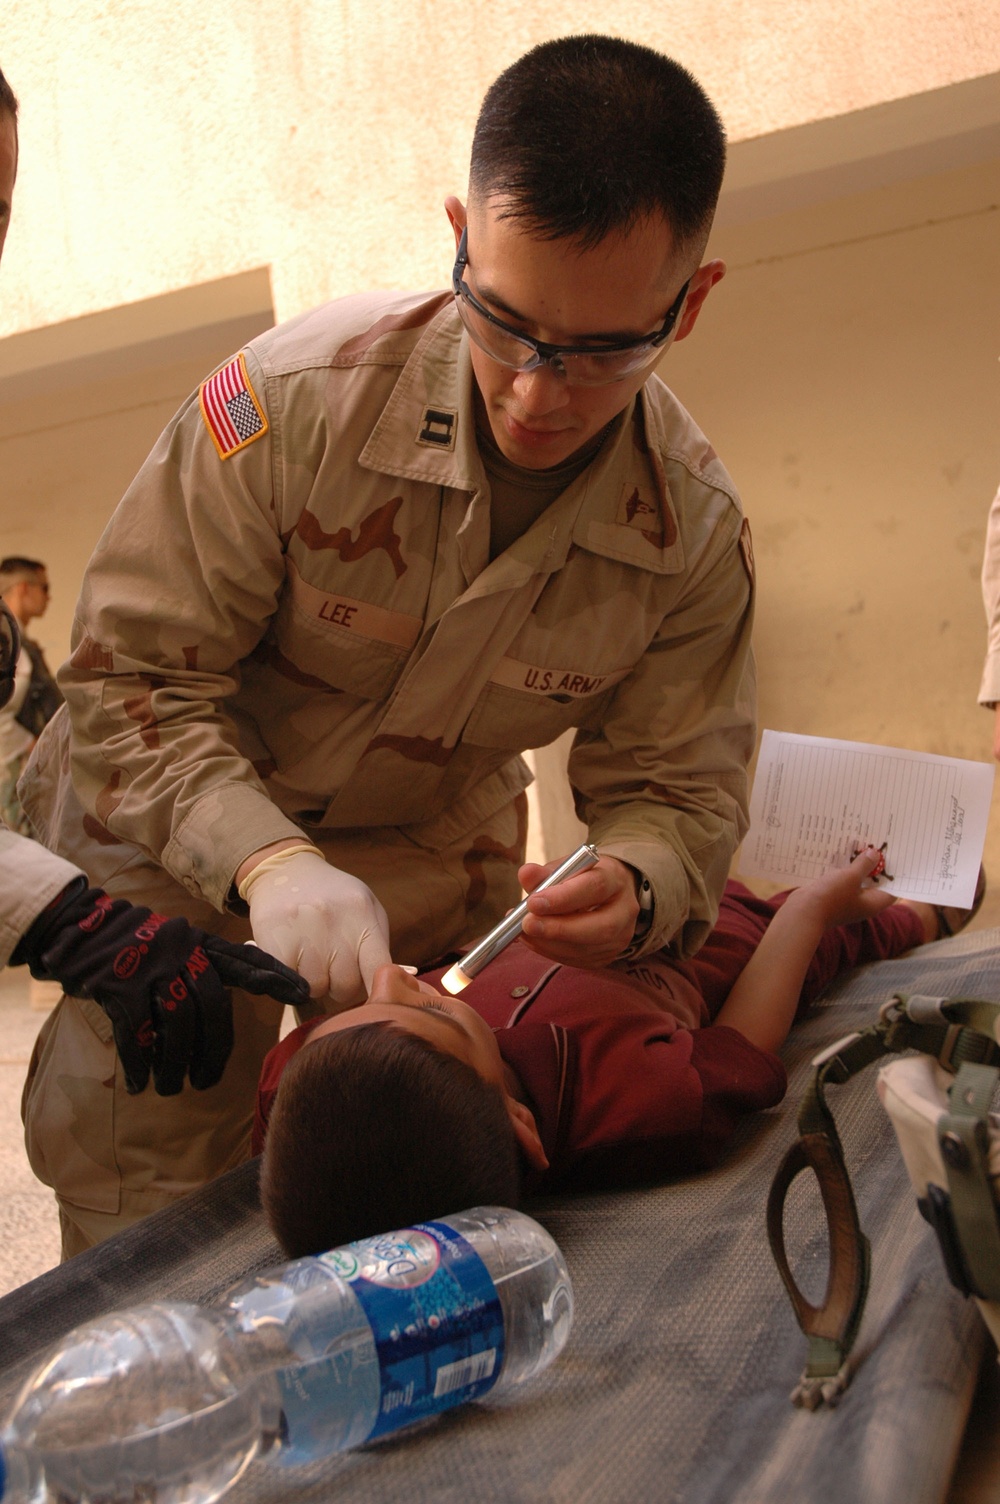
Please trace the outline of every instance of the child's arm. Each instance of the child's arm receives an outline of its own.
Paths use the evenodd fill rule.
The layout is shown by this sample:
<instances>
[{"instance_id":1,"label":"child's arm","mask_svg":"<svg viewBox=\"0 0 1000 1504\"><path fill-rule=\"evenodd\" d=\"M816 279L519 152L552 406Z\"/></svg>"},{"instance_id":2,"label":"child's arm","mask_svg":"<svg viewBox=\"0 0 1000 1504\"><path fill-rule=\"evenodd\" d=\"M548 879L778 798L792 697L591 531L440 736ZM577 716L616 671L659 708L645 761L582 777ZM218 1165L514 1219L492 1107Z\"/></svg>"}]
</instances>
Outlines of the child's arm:
<instances>
[{"instance_id":1,"label":"child's arm","mask_svg":"<svg viewBox=\"0 0 1000 1504\"><path fill-rule=\"evenodd\" d=\"M825 929L834 925L858 922L872 917L895 901L893 896L874 886L861 886L877 866L879 853L870 846L846 868L828 873L793 891L771 921L758 948L742 972L714 1022L732 1027L759 1048L776 1052L785 1039L793 1021L807 970Z\"/></svg>"}]
</instances>

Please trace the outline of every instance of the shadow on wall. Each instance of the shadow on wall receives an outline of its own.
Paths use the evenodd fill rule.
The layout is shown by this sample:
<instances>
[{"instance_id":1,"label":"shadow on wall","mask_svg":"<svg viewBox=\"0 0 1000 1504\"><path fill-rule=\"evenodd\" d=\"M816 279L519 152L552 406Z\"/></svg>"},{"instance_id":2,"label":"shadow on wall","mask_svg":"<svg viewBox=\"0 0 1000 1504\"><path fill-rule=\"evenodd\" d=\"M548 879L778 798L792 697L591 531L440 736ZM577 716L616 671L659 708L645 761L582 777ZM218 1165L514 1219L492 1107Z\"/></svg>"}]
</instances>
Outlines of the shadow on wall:
<instances>
[{"instance_id":1,"label":"shadow on wall","mask_svg":"<svg viewBox=\"0 0 1000 1504\"><path fill-rule=\"evenodd\" d=\"M45 559L52 587L52 603L36 634L54 667L67 656L72 619L83 573L94 546L115 507L168 421L206 375L249 340L274 324L269 273L264 268L0 340L0 473L4 480L0 503L0 551Z\"/></svg>"}]
</instances>

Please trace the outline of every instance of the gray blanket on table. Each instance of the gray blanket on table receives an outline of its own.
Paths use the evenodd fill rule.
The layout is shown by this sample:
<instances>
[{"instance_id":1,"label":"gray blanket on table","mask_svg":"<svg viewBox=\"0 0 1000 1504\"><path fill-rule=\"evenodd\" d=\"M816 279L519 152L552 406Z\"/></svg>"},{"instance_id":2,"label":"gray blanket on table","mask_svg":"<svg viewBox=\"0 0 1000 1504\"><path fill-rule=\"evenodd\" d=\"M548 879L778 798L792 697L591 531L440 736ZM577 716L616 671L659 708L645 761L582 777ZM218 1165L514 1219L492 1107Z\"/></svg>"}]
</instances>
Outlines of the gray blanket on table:
<instances>
[{"instance_id":1,"label":"gray blanket on table","mask_svg":"<svg viewBox=\"0 0 1000 1504\"><path fill-rule=\"evenodd\" d=\"M644 1190L541 1200L528 1207L549 1229L565 1252L576 1292L576 1320L567 1349L548 1374L517 1392L450 1413L434 1426L292 1473L255 1463L229 1497L234 1501L364 1501L374 1504L491 1500L576 1504L647 1499L679 1504L836 1504L854 1500L939 1504L945 1497L986 1341L978 1313L947 1284L933 1236L919 1217L887 1118L876 1100L873 1068L830 1094L873 1258L872 1292L856 1352L856 1376L838 1408L809 1414L792 1408L788 1396L803 1366L806 1349L771 1261L764 1226L765 1199L775 1165L794 1135L797 1107L814 1052L871 1019L895 990L1000 998L1000 932L958 937L858 971L827 994L794 1032L786 1051L792 1084L783 1105L746 1123L727 1161L714 1172ZM51 1340L101 1311L156 1298L209 1300L245 1273L281 1260L258 1211L255 1162L232 1172L192 1197L0 1300L0 1415ZM817 1299L825 1282L825 1235L818 1194L809 1190L790 1197L785 1228L801 1283Z\"/></svg>"}]
</instances>

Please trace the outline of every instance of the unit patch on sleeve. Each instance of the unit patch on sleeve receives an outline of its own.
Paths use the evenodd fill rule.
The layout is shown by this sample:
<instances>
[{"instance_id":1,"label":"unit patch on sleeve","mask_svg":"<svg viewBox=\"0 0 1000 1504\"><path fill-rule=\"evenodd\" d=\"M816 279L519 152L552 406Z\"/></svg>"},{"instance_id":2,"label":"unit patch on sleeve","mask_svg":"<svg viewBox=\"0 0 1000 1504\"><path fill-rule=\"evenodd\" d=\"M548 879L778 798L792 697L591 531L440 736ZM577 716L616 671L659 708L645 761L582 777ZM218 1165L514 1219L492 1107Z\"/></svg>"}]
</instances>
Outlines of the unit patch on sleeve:
<instances>
[{"instance_id":1,"label":"unit patch on sleeve","mask_svg":"<svg viewBox=\"0 0 1000 1504\"><path fill-rule=\"evenodd\" d=\"M268 422L253 390L247 371L244 357L241 353L204 382L200 389L200 405L202 416L221 459L226 460L268 431Z\"/></svg>"}]
</instances>

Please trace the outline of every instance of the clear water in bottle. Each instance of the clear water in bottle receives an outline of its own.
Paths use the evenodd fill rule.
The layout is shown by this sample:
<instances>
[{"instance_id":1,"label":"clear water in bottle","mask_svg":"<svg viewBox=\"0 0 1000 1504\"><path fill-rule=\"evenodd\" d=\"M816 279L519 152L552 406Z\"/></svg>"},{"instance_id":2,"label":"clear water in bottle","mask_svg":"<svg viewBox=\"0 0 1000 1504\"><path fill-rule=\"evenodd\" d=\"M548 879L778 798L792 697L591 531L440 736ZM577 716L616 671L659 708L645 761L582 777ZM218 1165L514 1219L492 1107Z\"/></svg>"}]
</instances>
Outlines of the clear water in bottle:
<instances>
[{"instance_id":1,"label":"clear water in bottle","mask_svg":"<svg viewBox=\"0 0 1000 1504\"><path fill-rule=\"evenodd\" d=\"M149 1305L99 1319L71 1332L22 1389L0 1438L0 1499L5 1504L41 1504L53 1498L80 1504L209 1504L227 1491L255 1457L293 1466L372 1440L490 1391L507 1390L545 1369L564 1347L572 1321L573 1293L562 1255L546 1231L521 1213L495 1208L478 1209L296 1261L241 1282L212 1307L177 1304Z\"/></svg>"},{"instance_id":2,"label":"clear water in bottle","mask_svg":"<svg viewBox=\"0 0 1000 1504\"><path fill-rule=\"evenodd\" d=\"M225 1492L275 1434L277 1417L270 1384L260 1385L247 1364L243 1343L234 1341L214 1313L192 1305L147 1306L106 1317L78 1328L24 1388L0 1440L7 1456L8 1486L0 1491L2 1500L154 1500L161 1504L208 1504Z\"/></svg>"},{"instance_id":3,"label":"clear water in bottle","mask_svg":"<svg viewBox=\"0 0 1000 1504\"><path fill-rule=\"evenodd\" d=\"M526 1215L500 1208L479 1208L420 1227L361 1241L327 1255L302 1259L252 1278L228 1293L227 1308L245 1328L287 1350L286 1365L275 1375L282 1418L282 1445L274 1460L288 1467L357 1445L494 1390L500 1393L544 1370L564 1348L572 1321L572 1287L561 1252L547 1232Z\"/></svg>"}]
</instances>

